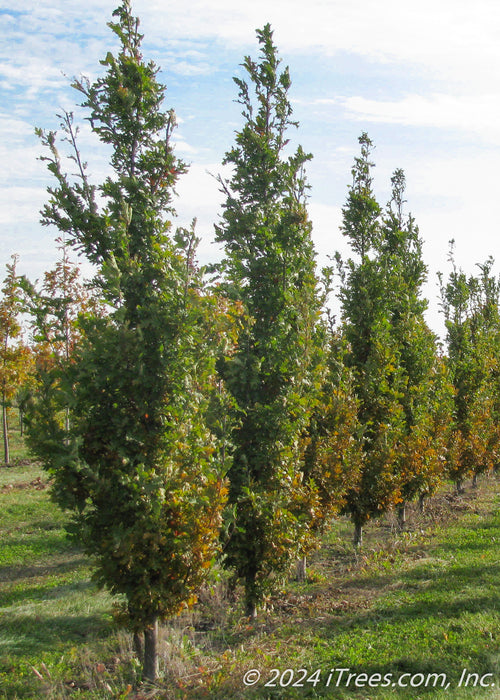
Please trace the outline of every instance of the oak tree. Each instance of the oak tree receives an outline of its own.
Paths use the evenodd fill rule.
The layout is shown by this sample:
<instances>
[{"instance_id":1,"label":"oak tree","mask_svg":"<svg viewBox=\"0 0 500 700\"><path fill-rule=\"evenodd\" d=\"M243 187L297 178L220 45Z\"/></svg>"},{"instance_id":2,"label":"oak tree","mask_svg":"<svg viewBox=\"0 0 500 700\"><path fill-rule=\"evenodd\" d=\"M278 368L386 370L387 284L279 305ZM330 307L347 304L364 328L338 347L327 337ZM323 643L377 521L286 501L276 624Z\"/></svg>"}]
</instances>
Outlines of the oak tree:
<instances>
[{"instance_id":1,"label":"oak tree","mask_svg":"<svg viewBox=\"0 0 500 700\"><path fill-rule=\"evenodd\" d=\"M361 545L363 525L371 518L380 515L401 500L400 481L398 470L398 453L404 431L404 411L400 400L405 378L400 362L400 350L392 326L393 281L382 258L383 236L380 208L373 192L371 153L374 145L364 132L359 138L360 154L355 160L352 172L352 180L343 214L342 232L348 239L355 257L344 261L337 255L341 280L340 297L342 312L343 333L347 344L346 364L352 370L355 394L358 401L358 418L360 426L358 436L361 461L358 478L347 489L345 510L351 515L355 528L354 542Z\"/></svg>"},{"instance_id":2,"label":"oak tree","mask_svg":"<svg viewBox=\"0 0 500 700\"><path fill-rule=\"evenodd\" d=\"M143 677L153 681L157 674L157 623L191 605L217 551L219 526L227 489L217 465L216 443L205 422L209 387L214 375L214 346L212 342L212 304L207 303L201 274L195 260L196 240L193 230L172 229L174 183L186 168L173 152L172 139L176 114L162 109L166 89L157 81L158 66L143 59L138 19L132 16L129 0L122 0L109 25L120 45L116 55L109 52L101 63L105 74L92 82L82 77L74 82L94 134L110 153L110 173L101 184L92 183L77 144L77 132L72 114L63 114L61 143L68 147L76 177L66 174L57 133L38 131L47 150L45 160L56 181L42 215L46 224L54 224L73 246L97 268L93 283L108 311L107 315L88 314L79 321L83 336L59 386L71 400L72 423L51 465L59 484L57 494L60 504L73 510L72 528L95 563L95 580L125 600L120 613L145 646Z\"/></svg>"},{"instance_id":3,"label":"oak tree","mask_svg":"<svg viewBox=\"0 0 500 700\"><path fill-rule=\"evenodd\" d=\"M437 338L428 327L424 314L428 304L423 295L423 285L427 278L427 269L422 257L422 241L413 217L404 213L406 181L404 173L400 168L394 172L391 181L392 187L391 198L382 218L380 243L377 259L388 281L389 297L387 301L392 334L398 350L398 360L403 378L399 399L404 412L404 428L399 451L398 469L401 480L401 501L398 508L400 526L404 526L405 516L405 505L418 495L424 498L435 490L444 471L443 467L451 414L452 387L444 378L437 351Z\"/></svg>"},{"instance_id":4,"label":"oak tree","mask_svg":"<svg viewBox=\"0 0 500 700\"><path fill-rule=\"evenodd\" d=\"M310 222L306 210L307 186L303 169L310 156L299 146L294 152L289 150L287 132L294 123L288 93L291 82L288 69L282 70L270 25L256 32L261 51L258 62L247 56L243 64L247 80L235 78L244 121L243 127L236 133L236 143L226 155L224 163L233 167L230 181L219 179L226 197L220 222L216 229L217 240L225 245L221 289L229 298L242 304L246 321L240 329L234 352L219 363L219 369L234 403L233 462L229 472L229 497L233 518L224 550L226 564L233 568L245 587L246 611L252 617L278 578L287 572L291 562L299 556L308 525L300 505L310 496L300 468L303 451L301 436L306 427L321 379L322 349L317 337L320 309Z\"/></svg>"},{"instance_id":5,"label":"oak tree","mask_svg":"<svg viewBox=\"0 0 500 700\"><path fill-rule=\"evenodd\" d=\"M496 422L497 408L496 389L498 369L498 283L490 274L493 261L489 260L481 266L482 272L481 276L468 275L456 266L454 258L454 244L452 240L450 254L452 269L446 283L440 273L441 299L446 326L447 362L454 387L453 428L448 452L447 469L450 476L455 482L458 491L462 491L464 479L487 470L495 463L498 452L498 431Z\"/></svg>"}]
</instances>

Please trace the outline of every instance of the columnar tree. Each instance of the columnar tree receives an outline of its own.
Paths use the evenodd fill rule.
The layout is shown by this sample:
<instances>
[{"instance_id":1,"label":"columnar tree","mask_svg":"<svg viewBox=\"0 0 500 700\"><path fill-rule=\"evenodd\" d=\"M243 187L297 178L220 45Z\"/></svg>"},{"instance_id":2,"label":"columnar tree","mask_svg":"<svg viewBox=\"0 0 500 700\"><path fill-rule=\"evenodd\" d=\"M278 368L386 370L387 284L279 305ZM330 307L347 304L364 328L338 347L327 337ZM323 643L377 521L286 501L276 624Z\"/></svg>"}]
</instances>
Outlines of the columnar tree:
<instances>
[{"instance_id":1,"label":"columnar tree","mask_svg":"<svg viewBox=\"0 0 500 700\"><path fill-rule=\"evenodd\" d=\"M171 232L172 198L175 181L186 168L173 154L171 138L176 123L173 111L162 111L165 89L157 80L158 67L143 60L137 19L132 16L128 0L122 1L109 25L119 41L118 55L108 53L102 64L106 72L93 83L85 79L75 80L93 132L111 152L110 175L99 186L91 183L77 145L77 135L71 114L63 115L63 136L78 174L75 179L65 173L55 132L38 132L49 152L45 158L56 182L43 213L45 224L55 224L65 237L98 268L94 283L110 312L104 316L89 314L80 321L83 335L59 390L72 396L72 423L63 441L54 440L55 456L47 465L54 474L59 502L73 511L73 529L96 564L95 580L125 598L122 614L139 639L145 641L144 677L153 681L157 672L157 623L191 604L216 552L225 487L214 460L216 453L213 438L205 426L207 387L213 380L214 360L210 313L194 258L196 241L193 231Z\"/></svg>"},{"instance_id":2,"label":"columnar tree","mask_svg":"<svg viewBox=\"0 0 500 700\"><path fill-rule=\"evenodd\" d=\"M354 390L353 374L345 363L345 342L339 329L335 329L331 322L328 337L328 346L326 358L326 371L319 398L316 404L307 430L303 469L305 482L313 485L312 492L316 497L316 502L311 504L309 528L311 535L319 539L331 522L342 510L345 505L345 495L349 488L359 478L360 454L359 442L356 437L360 427L358 417L358 403ZM305 580L305 562L298 569L298 580Z\"/></svg>"},{"instance_id":3,"label":"columnar tree","mask_svg":"<svg viewBox=\"0 0 500 700\"><path fill-rule=\"evenodd\" d=\"M445 285L440 274L442 304L447 330L448 364L455 391L452 432L447 466L449 474L456 482L457 490L461 492L464 479L487 469L495 463L497 452L498 430L495 423L495 378L497 374L498 353L498 327L497 323L498 283L490 277L492 259L483 265L481 278L467 275L455 266L452 243L451 254L452 270Z\"/></svg>"},{"instance_id":4,"label":"columnar tree","mask_svg":"<svg viewBox=\"0 0 500 700\"><path fill-rule=\"evenodd\" d=\"M229 498L234 518L225 547L225 560L244 584L247 613L252 616L275 578L288 570L291 561L299 556L307 531L307 521L300 504L312 496L307 485L302 483L301 460L303 444L300 438L307 425L321 373L321 350L315 339L320 310L310 223L306 209L306 184L303 167L310 157L300 148L287 156L287 129L296 126L287 94L290 86L289 69L282 70L270 26L266 25L257 35L260 46L260 61L246 57L243 64L248 81L235 77L245 124L237 133L235 146L226 154L224 163L233 166L233 175L229 182L220 179L226 198L221 222L216 229L218 241L225 244L224 279L221 287L230 298L241 303L246 320L240 329L234 353L219 363L220 372L235 403L236 428L233 432L233 463L229 472L230 486Z\"/></svg>"},{"instance_id":5,"label":"columnar tree","mask_svg":"<svg viewBox=\"0 0 500 700\"><path fill-rule=\"evenodd\" d=\"M443 472L443 464L447 441L447 426L451 419L450 411L452 391L438 367L437 340L425 321L424 313L427 307L427 300L422 297L422 286L426 279L427 271L422 255L422 243L413 216L404 216L404 197L406 185L404 172L400 168L394 172L392 179L392 195L382 220L380 245L377 259L389 282L390 297L387 301L392 331L398 350L398 356L403 378L399 400L404 410L404 431L399 451L398 468L401 478L401 503L399 507L400 525L405 523L405 504L418 495L427 496L435 489Z\"/></svg>"},{"instance_id":6,"label":"columnar tree","mask_svg":"<svg viewBox=\"0 0 500 700\"><path fill-rule=\"evenodd\" d=\"M400 349L393 332L392 317L393 282L381 257L382 230L380 218L381 210L372 190L371 160L372 142L364 132L359 139L361 151L354 164L352 171L353 178L343 212L342 233L347 237L356 256L344 262L337 256L341 278L340 296L342 311L343 331L347 345L346 364L352 371L355 391L359 404L358 411L361 464L358 477L347 490L345 510L352 516L355 527L354 544L361 545L363 525L371 518L381 514L401 499L398 466L398 452L404 431L404 412L400 399L405 379L400 363Z\"/></svg>"},{"instance_id":7,"label":"columnar tree","mask_svg":"<svg viewBox=\"0 0 500 700\"><path fill-rule=\"evenodd\" d=\"M477 476L493 466L497 467L500 461L500 277L492 275L494 260L491 256L483 264L479 264L480 273L477 279L477 291L475 295L474 312L475 324L482 334L482 355L484 359L485 380L485 399L484 403L488 405L489 419L489 437L487 451L488 458L474 470L473 478L475 483Z\"/></svg>"}]
</instances>

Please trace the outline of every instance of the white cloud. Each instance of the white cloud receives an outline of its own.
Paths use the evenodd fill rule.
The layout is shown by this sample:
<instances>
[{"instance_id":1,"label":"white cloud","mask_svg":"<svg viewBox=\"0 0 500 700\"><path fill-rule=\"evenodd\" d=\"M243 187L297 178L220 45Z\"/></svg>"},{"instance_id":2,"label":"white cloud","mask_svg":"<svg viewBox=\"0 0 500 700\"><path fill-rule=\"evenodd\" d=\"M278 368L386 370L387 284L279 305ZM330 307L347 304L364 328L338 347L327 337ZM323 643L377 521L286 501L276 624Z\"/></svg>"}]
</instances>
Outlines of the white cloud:
<instances>
[{"instance_id":1,"label":"white cloud","mask_svg":"<svg viewBox=\"0 0 500 700\"><path fill-rule=\"evenodd\" d=\"M337 250L345 254L347 250L344 239L339 230L342 220L342 207L331 205L315 201L311 201L308 206L309 215L313 225L313 238L318 256L318 263L320 266L331 265L332 263L329 257L334 255Z\"/></svg>"},{"instance_id":2,"label":"white cloud","mask_svg":"<svg viewBox=\"0 0 500 700\"><path fill-rule=\"evenodd\" d=\"M276 39L282 53L314 51L332 56L339 52L355 53L374 61L403 62L423 67L435 78L461 83L473 80L479 89L500 82L500 77L494 67L500 60L500 5L494 0L477 0L472 7L469 0L421 0L417 3L383 0L375 3L370 0L310 0L306 4L301 0L254 0L250 3L231 0L192 0L188 4L159 0L135 0L132 10L140 17L147 44L160 47L165 54L173 42L220 40L227 46L247 48L255 45L255 28L269 21L275 30ZM80 3L75 0L29 0L22 5L22 25L10 19L9 28L16 42L1 52L6 69L17 80L23 80L21 57L25 46L34 62L39 64L46 76L64 66L69 75L93 65L102 53L99 43L105 36L109 45L112 38L106 25L116 4L115 0L87 0L84 12ZM208 70L211 61L195 55L190 48L176 66L187 75ZM0 7L18 13L18 5L11 0L4 0ZM36 81L36 69L29 74ZM40 58L46 59L45 66L38 62ZM15 32L12 25L22 27Z\"/></svg>"},{"instance_id":3,"label":"white cloud","mask_svg":"<svg viewBox=\"0 0 500 700\"><path fill-rule=\"evenodd\" d=\"M353 0L348 3L343 0L310 0L306 4L301 0L253 0L252 4L231 0L192 0L188 6L174 3L167 5L159 0L137 3L137 12L143 17L148 36L156 37L217 38L234 46L247 46L254 43L254 30L269 21L275 30L277 42L283 52L312 50L331 55L340 51L356 53L375 61L401 61L426 67L435 77L460 82L474 78L476 82L487 84L499 80L490 69L500 58L499 30L500 26L500 5L494 0L477 0L472 7L469 0L421 0L417 3L401 2L394 0Z\"/></svg>"},{"instance_id":4,"label":"white cloud","mask_svg":"<svg viewBox=\"0 0 500 700\"><path fill-rule=\"evenodd\" d=\"M188 172L179 179L176 189L178 196L174 202L178 217L174 223L181 226L190 227L192 221L196 218L196 235L201 239L198 251L198 257L203 264L218 261L221 257L221 249L219 245L214 243L214 223L218 221L224 197L220 190L216 177L218 173L224 174L229 171L216 162L203 166L195 164L190 166Z\"/></svg>"},{"instance_id":5,"label":"white cloud","mask_svg":"<svg viewBox=\"0 0 500 700\"><path fill-rule=\"evenodd\" d=\"M63 77L60 70L49 62L34 58L29 58L23 55L15 58L9 63L3 62L0 66L0 78L3 89L13 90L20 87L28 89L31 94L48 87L52 88L62 85L66 82Z\"/></svg>"},{"instance_id":6,"label":"white cloud","mask_svg":"<svg viewBox=\"0 0 500 700\"><path fill-rule=\"evenodd\" d=\"M7 225L14 225L18 226L23 223L37 223L40 217L39 211L46 200L46 193L44 189L33 187L19 186L2 188L0 196L0 224Z\"/></svg>"},{"instance_id":7,"label":"white cloud","mask_svg":"<svg viewBox=\"0 0 500 700\"><path fill-rule=\"evenodd\" d=\"M495 151L470 154L451 153L447 156L437 157L428 152L412 159L411 170L406 172L408 199L417 198L427 199L426 205L434 203L433 209L448 209L451 216L460 208L467 206L470 212L470 224L486 217L494 224L491 218L493 203L497 201L498 183L498 156Z\"/></svg>"},{"instance_id":8,"label":"white cloud","mask_svg":"<svg viewBox=\"0 0 500 700\"><path fill-rule=\"evenodd\" d=\"M169 68L172 73L185 76L191 76L208 75L214 70L207 62L193 63L183 60L178 60L169 64Z\"/></svg>"},{"instance_id":9,"label":"white cloud","mask_svg":"<svg viewBox=\"0 0 500 700\"><path fill-rule=\"evenodd\" d=\"M33 135L33 127L28 121L12 116L5 112L0 112L0 148L3 147L6 154L8 148L22 144L24 145L26 138Z\"/></svg>"},{"instance_id":10,"label":"white cloud","mask_svg":"<svg viewBox=\"0 0 500 700\"><path fill-rule=\"evenodd\" d=\"M457 96L442 94L433 94L429 95L409 95L400 100L382 101L367 99L361 96L340 98L330 101L333 103L342 104L349 116L359 121L367 121L421 127L432 127L463 130L478 133L489 140L493 139L500 144L500 94L468 95ZM328 100L319 100L318 103L328 104Z\"/></svg>"},{"instance_id":11,"label":"white cloud","mask_svg":"<svg viewBox=\"0 0 500 700\"><path fill-rule=\"evenodd\" d=\"M188 143L180 136L172 139L172 144L175 149L177 155L181 156L192 155L198 153L198 149Z\"/></svg>"}]
</instances>

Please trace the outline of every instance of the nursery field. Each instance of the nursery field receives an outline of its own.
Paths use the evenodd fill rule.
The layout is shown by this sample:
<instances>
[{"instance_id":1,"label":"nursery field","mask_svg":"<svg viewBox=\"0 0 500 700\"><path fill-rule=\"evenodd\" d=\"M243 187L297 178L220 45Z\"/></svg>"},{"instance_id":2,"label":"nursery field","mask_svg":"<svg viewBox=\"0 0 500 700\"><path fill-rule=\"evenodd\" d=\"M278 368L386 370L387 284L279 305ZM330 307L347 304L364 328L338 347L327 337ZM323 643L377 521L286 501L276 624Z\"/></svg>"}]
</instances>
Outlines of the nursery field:
<instances>
[{"instance_id":1,"label":"nursery field","mask_svg":"<svg viewBox=\"0 0 500 700\"><path fill-rule=\"evenodd\" d=\"M281 59L270 22L255 30L257 49L238 63L231 97L243 119L224 118L213 173L219 192L198 233L196 213L185 228L185 212L206 203L197 184L177 218L177 186L191 166L175 153L207 157L208 150L187 148L158 65L150 59L129 0L121 0L108 22L111 43L96 34L84 41L104 55L92 81L85 72L71 81L77 112L58 107L55 124L45 116L34 130L50 182L38 221L55 232L56 260L36 281L21 273L21 255L35 262L23 234L8 239L25 250L11 251L0 292L0 385L4 446L0 475L0 699L263 700L270 698L447 699L500 697L500 282L491 255L467 274L450 240L446 272L438 271L441 330L430 330L425 286L430 280L419 225L409 212L404 169L394 168L380 204L373 176L375 144L365 130L359 136L343 207L337 199L322 203L342 214L331 230L327 267L319 268L307 170L313 155L287 134L297 128L290 70ZM351 127L327 138L332 168L344 167ZM196 96L203 71L175 76L182 114L188 94ZM54 101L49 81L38 84L40 110L73 100ZM206 223L214 236L216 262L205 245ZM295 560L306 550L310 553L305 573ZM25 450L21 426L28 432L31 455ZM410 504L433 492L423 508ZM343 179L328 166L329 183Z\"/></svg>"},{"instance_id":2,"label":"nursery field","mask_svg":"<svg viewBox=\"0 0 500 700\"><path fill-rule=\"evenodd\" d=\"M212 585L201 593L198 606L161 629L161 676L156 687L145 689L140 682L141 666L133 655L130 635L117 629L113 620L113 599L92 584L90 563L64 533L65 517L50 500L48 479L37 465L24 458L19 436L14 435L13 466L0 468L0 699L76 698L167 698L171 699L314 698L500 698L500 481L493 476L482 478L475 490L468 483L464 494L457 497L447 485L428 504L423 515L411 508L405 533L398 532L392 513L367 528L363 549L356 551L352 545L352 525L339 519L309 563L307 582L299 584L291 579L252 624L247 623L238 594L230 594L223 574L215 575Z\"/></svg>"}]
</instances>

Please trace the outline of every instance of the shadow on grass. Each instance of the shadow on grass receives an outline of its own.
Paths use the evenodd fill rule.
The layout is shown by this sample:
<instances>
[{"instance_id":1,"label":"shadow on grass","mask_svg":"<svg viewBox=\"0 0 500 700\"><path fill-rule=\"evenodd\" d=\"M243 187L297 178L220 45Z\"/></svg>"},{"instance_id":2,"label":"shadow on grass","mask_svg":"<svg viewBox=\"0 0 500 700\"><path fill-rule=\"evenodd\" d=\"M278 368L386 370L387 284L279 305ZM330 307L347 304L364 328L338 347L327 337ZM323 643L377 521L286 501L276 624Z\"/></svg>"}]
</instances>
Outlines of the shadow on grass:
<instances>
[{"instance_id":1,"label":"shadow on grass","mask_svg":"<svg viewBox=\"0 0 500 700\"><path fill-rule=\"evenodd\" d=\"M468 566L461 566L442 560L442 567L431 566L424 560L422 564L416 564L415 568L409 571L397 572L390 574L383 573L353 581L344 582L341 588L346 590L355 589L365 590L374 594L382 594L396 587L416 594L416 591L423 590L441 592L445 595L455 591L460 593L468 589L472 590L481 588L483 593L486 587L496 590L499 597L499 610L500 608L500 562L488 563L474 563Z\"/></svg>"},{"instance_id":2,"label":"shadow on grass","mask_svg":"<svg viewBox=\"0 0 500 700\"><path fill-rule=\"evenodd\" d=\"M29 532L43 531L42 532L58 531L63 533L62 536L66 541L70 541L70 538L65 534L64 528L66 521L61 518L59 521L54 521L52 514L49 520L49 518L43 520L35 521L30 522Z\"/></svg>"},{"instance_id":3,"label":"shadow on grass","mask_svg":"<svg viewBox=\"0 0 500 700\"><path fill-rule=\"evenodd\" d=\"M500 613L500 562L489 564L475 564L460 567L451 565L443 570L431 570L424 564L410 571L376 575L361 581L348 582L342 589L356 589L373 601L373 605L365 612L352 616L352 609L346 619L350 627L370 628L382 619L399 625L402 621L421 620L444 616L450 621L472 613ZM339 622L342 626L342 611L337 612L332 608L336 619L332 623L332 635ZM402 592L407 597L402 601L391 599L395 589ZM390 590L391 598L380 600Z\"/></svg>"},{"instance_id":4,"label":"shadow on grass","mask_svg":"<svg viewBox=\"0 0 500 700\"><path fill-rule=\"evenodd\" d=\"M46 529L42 527L35 527L31 526L23 531L22 534L17 534L11 533L4 535L2 542L2 548L8 551L8 548L29 547L43 556L49 555L53 552L59 551L64 552L70 549L75 549L75 544L69 539L61 528L54 528Z\"/></svg>"},{"instance_id":5,"label":"shadow on grass","mask_svg":"<svg viewBox=\"0 0 500 700\"><path fill-rule=\"evenodd\" d=\"M96 613L92 614L72 614L42 615L17 614L9 619L3 617L0 621L0 656L5 657L22 656L28 654L35 654L55 649L78 644L87 639L93 639L107 636L111 629L112 623L108 615Z\"/></svg>"},{"instance_id":6,"label":"shadow on grass","mask_svg":"<svg viewBox=\"0 0 500 700\"><path fill-rule=\"evenodd\" d=\"M78 592L82 592L90 589L95 590L95 584L88 580L78 580L64 584L55 582L51 584L43 585L24 586L23 588L9 592L2 596L1 600L2 606L9 607L18 603L25 604L29 604L33 602L56 600L63 598L69 594ZM56 573L61 574L73 572L74 566L66 565Z\"/></svg>"},{"instance_id":7,"label":"shadow on grass","mask_svg":"<svg viewBox=\"0 0 500 700\"><path fill-rule=\"evenodd\" d=\"M64 551L66 557L71 556L71 558L58 563L25 565L20 564L4 566L0 566L0 583L7 583L20 582L24 579L28 579L65 574L72 571L88 562L88 559L78 550L73 548Z\"/></svg>"}]
</instances>

